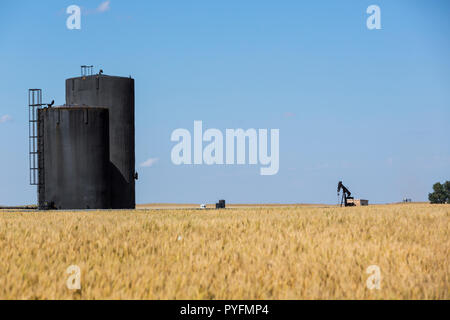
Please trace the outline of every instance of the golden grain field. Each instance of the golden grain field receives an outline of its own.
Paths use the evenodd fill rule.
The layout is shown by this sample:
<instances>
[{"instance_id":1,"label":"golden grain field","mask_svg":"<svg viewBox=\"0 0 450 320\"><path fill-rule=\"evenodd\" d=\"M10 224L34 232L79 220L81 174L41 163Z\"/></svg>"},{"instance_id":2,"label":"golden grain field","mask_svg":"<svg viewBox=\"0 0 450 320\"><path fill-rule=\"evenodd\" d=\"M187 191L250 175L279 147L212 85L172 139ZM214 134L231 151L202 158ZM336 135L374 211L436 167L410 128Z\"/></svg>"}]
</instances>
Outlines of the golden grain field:
<instances>
[{"instance_id":1,"label":"golden grain field","mask_svg":"<svg viewBox=\"0 0 450 320\"><path fill-rule=\"evenodd\" d=\"M326 207L246 208L219 210L159 210L64 212L21 212L10 210L0 210L0 299L441 299L450 299L450 205L405 204L347 208ZM66 287L66 269L71 265L78 265L81 270L81 290L73 292ZM381 290L368 290L366 268L371 265L379 265L381 272Z\"/></svg>"}]
</instances>

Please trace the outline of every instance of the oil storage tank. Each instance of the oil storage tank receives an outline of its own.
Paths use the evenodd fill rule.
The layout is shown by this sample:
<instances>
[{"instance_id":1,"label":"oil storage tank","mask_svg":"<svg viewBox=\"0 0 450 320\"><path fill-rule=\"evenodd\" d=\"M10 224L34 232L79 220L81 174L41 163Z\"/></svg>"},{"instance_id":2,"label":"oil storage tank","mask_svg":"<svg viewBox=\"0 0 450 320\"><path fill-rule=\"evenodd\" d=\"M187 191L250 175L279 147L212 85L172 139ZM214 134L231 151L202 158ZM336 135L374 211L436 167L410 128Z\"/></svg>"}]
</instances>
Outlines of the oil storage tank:
<instances>
[{"instance_id":1,"label":"oil storage tank","mask_svg":"<svg viewBox=\"0 0 450 320\"><path fill-rule=\"evenodd\" d=\"M110 132L109 137L110 160L111 166L110 170L111 194L111 204L113 209L135 209L135 203L135 153L135 112L134 79L125 77L111 76L101 74L70 78L66 80L66 105L91 105L108 107L109 113L109 128Z\"/></svg>"},{"instance_id":2,"label":"oil storage tank","mask_svg":"<svg viewBox=\"0 0 450 320\"><path fill-rule=\"evenodd\" d=\"M111 208L109 146L109 113L107 108L87 107L53 107L38 109L38 134L39 172L38 200L40 209L100 209Z\"/></svg>"}]
</instances>

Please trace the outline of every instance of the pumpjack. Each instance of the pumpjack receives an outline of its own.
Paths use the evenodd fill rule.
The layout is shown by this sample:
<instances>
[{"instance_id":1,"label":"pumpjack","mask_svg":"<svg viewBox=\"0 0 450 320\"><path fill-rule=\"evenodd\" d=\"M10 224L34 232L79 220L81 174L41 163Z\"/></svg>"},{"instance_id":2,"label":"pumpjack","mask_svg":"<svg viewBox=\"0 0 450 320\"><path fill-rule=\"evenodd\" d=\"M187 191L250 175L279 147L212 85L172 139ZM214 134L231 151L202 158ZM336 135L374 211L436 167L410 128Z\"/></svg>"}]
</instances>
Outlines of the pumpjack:
<instances>
[{"instance_id":1,"label":"pumpjack","mask_svg":"<svg viewBox=\"0 0 450 320\"><path fill-rule=\"evenodd\" d=\"M355 206L355 203L353 202L348 202L348 200L352 200L355 198L351 196L351 192L343 185L342 181L339 181L337 188L338 199L340 196L340 192L342 189L342 197L340 203L341 208L344 204L345 207L351 206Z\"/></svg>"}]
</instances>

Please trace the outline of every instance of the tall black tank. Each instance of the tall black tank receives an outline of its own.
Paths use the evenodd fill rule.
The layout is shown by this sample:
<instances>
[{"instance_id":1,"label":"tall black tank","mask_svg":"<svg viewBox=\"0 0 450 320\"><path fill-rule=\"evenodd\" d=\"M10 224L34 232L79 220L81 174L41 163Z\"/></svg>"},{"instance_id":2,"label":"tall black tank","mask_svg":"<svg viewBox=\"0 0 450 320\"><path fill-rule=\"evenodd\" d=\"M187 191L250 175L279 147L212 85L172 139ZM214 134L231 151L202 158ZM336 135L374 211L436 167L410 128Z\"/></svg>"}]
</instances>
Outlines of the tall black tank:
<instances>
[{"instance_id":1,"label":"tall black tank","mask_svg":"<svg viewBox=\"0 0 450 320\"><path fill-rule=\"evenodd\" d=\"M110 146L111 178L111 198L112 208L117 209L135 208L135 109L134 86L134 79L130 78L105 75L99 74L100 75L85 76L67 79L66 82L66 105L89 105L104 106L109 109Z\"/></svg>"},{"instance_id":2,"label":"tall black tank","mask_svg":"<svg viewBox=\"0 0 450 320\"><path fill-rule=\"evenodd\" d=\"M107 108L91 107L51 107L49 108L38 109L38 128L39 136L38 140L39 162L40 169L39 174L40 183L38 189L39 207L46 209L50 208L61 209L100 209L111 208L110 177L109 148L109 113Z\"/></svg>"}]
</instances>

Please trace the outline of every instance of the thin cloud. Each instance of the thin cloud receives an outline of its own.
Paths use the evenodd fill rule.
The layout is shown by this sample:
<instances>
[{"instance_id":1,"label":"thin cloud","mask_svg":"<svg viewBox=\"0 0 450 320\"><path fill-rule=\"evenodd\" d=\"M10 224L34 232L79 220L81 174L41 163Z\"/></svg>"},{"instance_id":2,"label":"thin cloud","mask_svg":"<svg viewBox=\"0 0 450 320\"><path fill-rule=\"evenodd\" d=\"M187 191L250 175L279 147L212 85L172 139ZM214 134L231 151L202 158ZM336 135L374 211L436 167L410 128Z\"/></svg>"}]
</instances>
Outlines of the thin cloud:
<instances>
[{"instance_id":1,"label":"thin cloud","mask_svg":"<svg viewBox=\"0 0 450 320\"><path fill-rule=\"evenodd\" d=\"M388 167L392 167L393 163L393 159L394 158L390 157L386 159L386 164Z\"/></svg>"},{"instance_id":2,"label":"thin cloud","mask_svg":"<svg viewBox=\"0 0 450 320\"><path fill-rule=\"evenodd\" d=\"M284 115L284 117L289 118L295 117L295 113L289 112L285 112Z\"/></svg>"},{"instance_id":3,"label":"thin cloud","mask_svg":"<svg viewBox=\"0 0 450 320\"><path fill-rule=\"evenodd\" d=\"M327 163L316 163L311 166L307 167L306 168L307 171L318 171L325 170L331 168L331 166Z\"/></svg>"},{"instance_id":4,"label":"thin cloud","mask_svg":"<svg viewBox=\"0 0 450 320\"><path fill-rule=\"evenodd\" d=\"M0 117L0 123L5 123L11 121L12 121L13 117L12 119L12 116L8 115L4 115Z\"/></svg>"},{"instance_id":5,"label":"thin cloud","mask_svg":"<svg viewBox=\"0 0 450 320\"><path fill-rule=\"evenodd\" d=\"M98 11L96 12L102 13L109 10L110 8L110 1L108 0L103 2L97 7L99 8L95 9Z\"/></svg>"},{"instance_id":6,"label":"thin cloud","mask_svg":"<svg viewBox=\"0 0 450 320\"><path fill-rule=\"evenodd\" d=\"M140 167L151 167L159 161L159 159L157 158L150 158L140 164Z\"/></svg>"},{"instance_id":7,"label":"thin cloud","mask_svg":"<svg viewBox=\"0 0 450 320\"><path fill-rule=\"evenodd\" d=\"M108 0L107 1L103 1L96 9L90 9L82 8L82 13L85 15L98 14L103 13L110 10L110 1Z\"/></svg>"}]
</instances>

